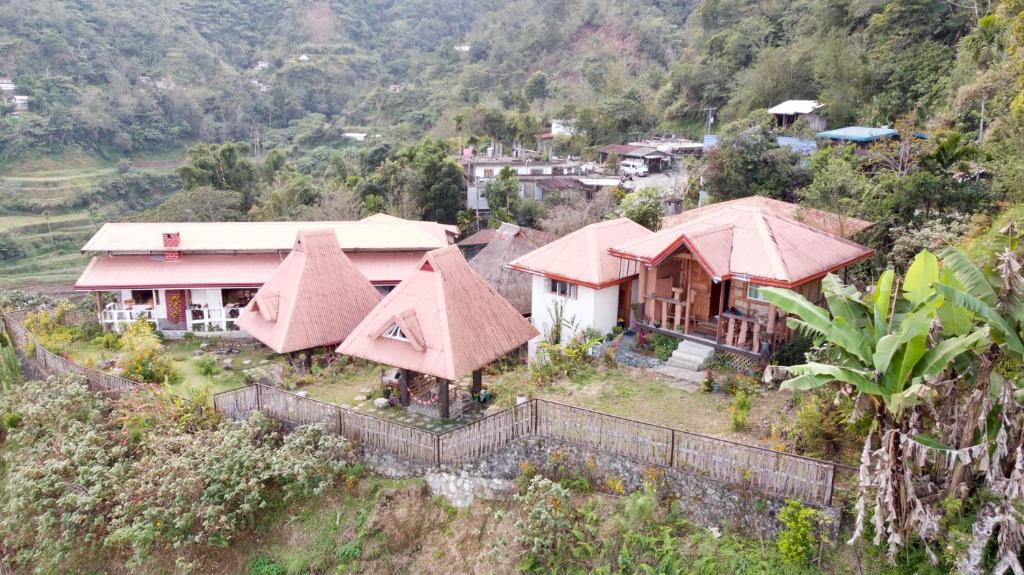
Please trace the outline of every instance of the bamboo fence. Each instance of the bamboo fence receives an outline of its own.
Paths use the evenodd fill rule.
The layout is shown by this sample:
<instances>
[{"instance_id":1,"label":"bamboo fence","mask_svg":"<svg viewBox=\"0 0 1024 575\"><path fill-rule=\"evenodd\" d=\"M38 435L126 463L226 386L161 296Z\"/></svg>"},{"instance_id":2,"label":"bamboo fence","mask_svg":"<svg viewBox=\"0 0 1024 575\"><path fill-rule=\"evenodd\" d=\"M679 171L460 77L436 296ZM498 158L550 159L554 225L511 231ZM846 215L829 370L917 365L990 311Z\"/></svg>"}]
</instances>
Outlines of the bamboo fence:
<instances>
[{"instance_id":1,"label":"bamboo fence","mask_svg":"<svg viewBox=\"0 0 1024 575\"><path fill-rule=\"evenodd\" d=\"M257 410L280 422L287 430L310 424L322 424L335 433L369 449L383 451L412 462L430 465L455 464L477 460L500 450L522 437L538 437L554 439L660 467L675 469L719 481L746 486L759 492L818 505L831 505L836 464L652 424L540 399L533 399L452 430L439 434L261 384L255 384L214 395L214 408L230 419L244 419ZM117 395L140 384L82 366L43 349L21 323L25 312L12 312L2 317L6 331L21 356L34 361L44 373L76 373L86 378L92 390Z\"/></svg>"}]
</instances>

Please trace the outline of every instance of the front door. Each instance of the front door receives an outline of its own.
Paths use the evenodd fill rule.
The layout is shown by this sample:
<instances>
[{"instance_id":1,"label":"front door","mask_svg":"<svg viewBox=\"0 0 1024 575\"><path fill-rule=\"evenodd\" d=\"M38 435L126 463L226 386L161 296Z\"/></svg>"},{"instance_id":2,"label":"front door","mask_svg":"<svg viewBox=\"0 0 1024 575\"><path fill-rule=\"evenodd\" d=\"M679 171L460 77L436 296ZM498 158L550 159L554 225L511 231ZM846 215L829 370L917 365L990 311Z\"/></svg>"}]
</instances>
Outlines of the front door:
<instances>
[{"instance_id":1,"label":"front door","mask_svg":"<svg viewBox=\"0 0 1024 575\"><path fill-rule=\"evenodd\" d=\"M184 326L187 322L185 317L187 306L185 290L167 290L165 299L168 325L177 326Z\"/></svg>"},{"instance_id":2,"label":"front door","mask_svg":"<svg viewBox=\"0 0 1024 575\"><path fill-rule=\"evenodd\" d=\"M691 320L700 323L704 323L710 320L711 310L710 306L712 283L711 278L701 266L693 262L692 264L690 292Z\"/></svg>"},{"instance_id":3,"label":"front door","mask_svg":"<svg viewBox=\"0 0 1024 575\"><path fill-rule=\"evenodd\" d=\"M631 321L631 312L630 312L632 296L632 279L623 283L619 284L618 301L618 306L617 319L623 321L628 326Z\"/></svg>"}]
</instances>

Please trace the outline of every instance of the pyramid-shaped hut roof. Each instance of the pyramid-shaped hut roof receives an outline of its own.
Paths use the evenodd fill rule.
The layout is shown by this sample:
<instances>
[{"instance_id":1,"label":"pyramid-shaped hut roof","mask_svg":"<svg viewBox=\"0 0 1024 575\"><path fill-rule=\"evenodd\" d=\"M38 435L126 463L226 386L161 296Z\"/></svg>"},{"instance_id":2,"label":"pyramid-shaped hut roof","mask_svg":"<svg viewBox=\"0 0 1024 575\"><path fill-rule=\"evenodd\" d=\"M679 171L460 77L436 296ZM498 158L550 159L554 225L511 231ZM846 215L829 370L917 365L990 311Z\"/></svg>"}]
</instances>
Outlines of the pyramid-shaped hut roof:
<instances>
[{"instance_id":1,"label":"pyramid-shaped hut roof","mask_svg":"<svg viewBox=\"0 0 1024 575\"><path fill-rule=\"evenodd\" d=\"M352 332L338 348L337 352L448 380L455 380L490 363L521 346L539 333L518 311L483 280L467 263L456 245L426 253L419 268L393 290Z\"/></svg>"},{"instance_id":2,"label":"pyramid-shaped hut roof","mask_svg":"<svg viewBox=\"0 0 1024 575\"><path fill-rule=\"evenodd\" d=\"M510 223L503 223L491 241L478 253L469 260L469 265L502 296L524 315L531 313L532 293L531 275L506 267L509 262L555 240L556 236L543 231L526 228Z\"/></svg>"},{"instance_id":3,"label":"pyramid-shaped hut roof","mask_svg":"<svg viewBox=\"0 0 1024 575\"><path fill-rule=\"evenodd\" d=\"M359 270L342 250L333 229L299 230L293 249L248 305L237 321L239 327L278 353L285 353L322 346L335 345L345 339L353 329L381 300L381 294Z\"/></svg>"}]
</instances>

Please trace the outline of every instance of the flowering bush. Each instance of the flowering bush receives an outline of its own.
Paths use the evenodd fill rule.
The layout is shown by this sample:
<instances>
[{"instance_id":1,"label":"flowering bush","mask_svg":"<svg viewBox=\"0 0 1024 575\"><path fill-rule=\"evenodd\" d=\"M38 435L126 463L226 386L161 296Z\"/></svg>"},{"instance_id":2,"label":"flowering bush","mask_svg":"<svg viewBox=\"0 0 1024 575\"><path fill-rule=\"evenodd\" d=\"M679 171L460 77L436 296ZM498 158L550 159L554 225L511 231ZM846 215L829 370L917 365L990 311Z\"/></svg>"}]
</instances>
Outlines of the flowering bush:
<instances>
[{"instance_id":1,"label":"flowering bush","mask_svg":"<svg viewBox=\"0 0 1024 575\"><path fill-rule=\"evenodd\" d=\"M7 433L2 465L7 471L5 490L0 495L0 536L15 566L60 572L69 562L99 553L130 551L133 562L141 562L155 546L183 550L189 545L226 545L261 512L296 498L319 494L346 470L348 443L318 427L305 427L284 438L261 420L221 423L216 417L195 417L206 408L188 404L167 404L159 394L133 395L123 401L109 402L90 392L79 380L70 377L18 385L0 397L0 412L18 412L21 422Z\"/></svg>"},{"instance_id":2,"label":"flowering bush","mask_svg":"<svg viewBox=\"0 0 1024 575\"><path fill-rule=\"evenodd\" d=\"M120 337L120 345L123 352L121 363L124 377L135 381L155 383L161 383L165 381L177 381L179 375L163 352L164 348L162 341L155 331L151 323L140 319L128 325Z\"/></svg>"}]
</instances>

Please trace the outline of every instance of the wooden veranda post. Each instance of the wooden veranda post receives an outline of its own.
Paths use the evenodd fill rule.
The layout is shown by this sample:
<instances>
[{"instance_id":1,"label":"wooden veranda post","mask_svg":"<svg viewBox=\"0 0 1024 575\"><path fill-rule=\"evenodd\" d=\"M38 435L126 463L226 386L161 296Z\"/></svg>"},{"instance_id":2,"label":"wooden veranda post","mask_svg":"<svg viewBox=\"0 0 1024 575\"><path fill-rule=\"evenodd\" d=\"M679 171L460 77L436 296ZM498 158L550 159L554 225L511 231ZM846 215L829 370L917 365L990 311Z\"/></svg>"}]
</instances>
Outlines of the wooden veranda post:
<instances>
[{"instance_id":1,"label":"wooden veranda post","mask_svg":"<svg viewBox=\"0 0 1024 575\"><path fill-rule=\"evenodd\" d=\"M720 282L718 319L716 329L716 345L721 345L721 340L723 319L722 315L724 311L724 303L729 294L725 293L725 281Z\"/></svg>"},{"instance_id":2,"label":"wooden veranda post","mask_svg":"<svg viewBox=\"0 0 1024 575\"><path fill-rule=\"evenodd\" d=\"M399 398L400 404L404 407L408 407L410 403L410 398L408 382L408 371L404 369L399 369L398 377L399 393Z\"/></svg>"},{"instance_id":3,"label":"wooden veranda post","mask_svg":"<svg viewBox=\"0 0 1024 575\"><path fill-rule=\"evenodd\" d=\"M447 379L438 378L437 381L438 385L439 409L439 414L442 419L450 419L449 394L449 383Z\"/></svg>"},{"instance_id":4,"label":"wooden veranda post","mask_svg":"<svg viewBox=\"0 0 1024 575\"><path fill-rule=\"evenodd\" d=\"M97 319L100 323L102 329L105 331L107 330L107 326L103 321L103 308L101 292L97 291L96 290L95 294L97 313Z\"/></svg>"},{"instance_id":5,"label":"wooden veranda post","mask_svg":"<svg viewBox=\"0 0 1024 575\"><path fill-rule=\"evenodd\" d=\"M472 385L471 392L474 397L478 397L482 390L482 369L477 369L472 372Z\"/></svg>"}]
</instances>

